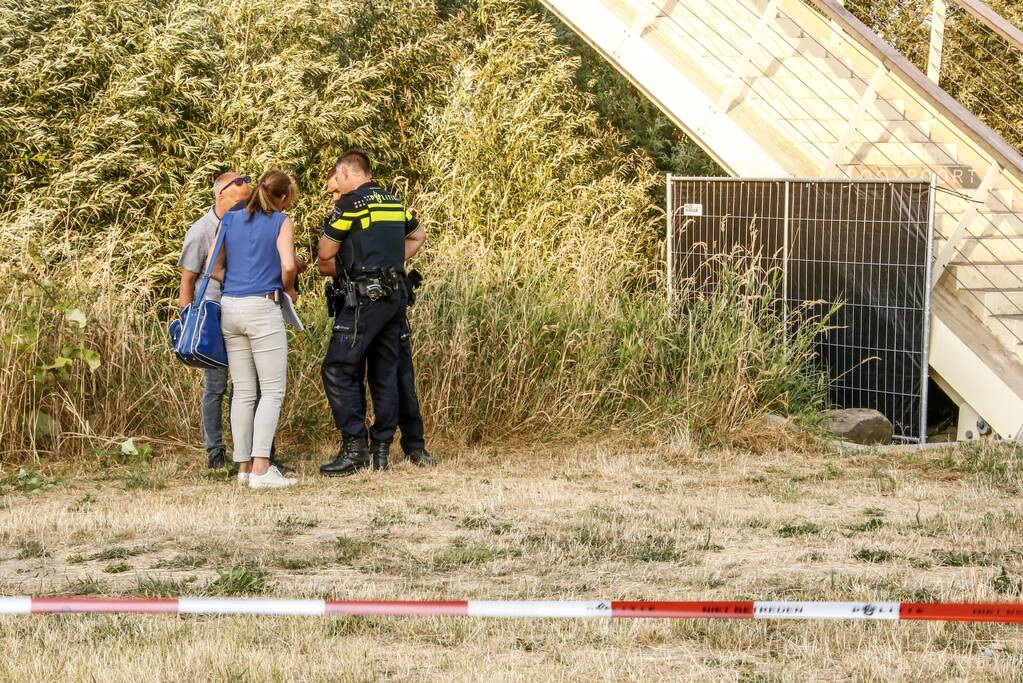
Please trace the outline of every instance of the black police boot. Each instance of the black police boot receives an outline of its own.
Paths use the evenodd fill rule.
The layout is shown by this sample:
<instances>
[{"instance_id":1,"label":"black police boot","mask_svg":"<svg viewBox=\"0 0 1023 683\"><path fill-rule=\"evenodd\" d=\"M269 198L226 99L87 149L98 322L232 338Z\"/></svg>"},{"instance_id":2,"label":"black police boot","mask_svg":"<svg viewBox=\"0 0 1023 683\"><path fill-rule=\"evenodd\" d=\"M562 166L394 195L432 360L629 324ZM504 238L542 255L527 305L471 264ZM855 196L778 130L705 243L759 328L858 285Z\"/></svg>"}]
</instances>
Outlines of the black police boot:
<instances>
[{"instance_id":1,"label":"black police boot","mask_svg":"<svg viewBox=\"0 0 1023 683\"><path fill-rule=\"evenodd\" d=\"M341 449L334 459L320 467L320 474L326 476L346 476L370 467L370 460L368 448L364 439L345 435Z\"/></svg>"},{"instance_id":2,"label":"black police boot","mask_svg":"<svg viewBox=\"0 0 1023 683\"><path fill-rule=\"evenodd\" d=\"M226 467L226 457L225 450L222 446L218 448L215 448L208 451L208 458L207 465L209 469L221 469Z\"/></svg>"},{"instance_id":3,"label":"black police boot","mask_svg":"<svg viewBox=\"0 0 1023 683\"><path fill-rule=\"evenodd\" d=\"M421 467L433 467L438 464L436 458L431 455L424 447L420 449L415 449L405 454L407 458L411 463Z\"/></svg>"},{"instance_id":4,"label":"black police boot","mask_svg":"<svg viewBox=\"0 0 1023 683\"><path fill-rule=\"evenodd\" d=\"M374 470L385 470L389 469L389 457L390 443L386 443L374 440L371 440L370 448L372 459L372 465Z\"/></svg>"}]
</instances>

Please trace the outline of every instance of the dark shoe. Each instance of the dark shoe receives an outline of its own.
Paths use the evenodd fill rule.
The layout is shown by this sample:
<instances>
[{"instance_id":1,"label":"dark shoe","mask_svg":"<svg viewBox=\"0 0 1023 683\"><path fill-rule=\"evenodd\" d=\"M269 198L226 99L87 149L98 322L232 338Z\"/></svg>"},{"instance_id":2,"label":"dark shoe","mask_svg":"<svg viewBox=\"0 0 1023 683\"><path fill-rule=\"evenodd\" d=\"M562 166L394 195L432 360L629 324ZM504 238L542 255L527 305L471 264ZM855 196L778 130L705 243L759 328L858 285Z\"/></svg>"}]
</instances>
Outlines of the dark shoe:
<instances>
[{"instance_id":1,"label":"dark shoe","mask_svg":"<svg viewBox=\"0 0 1023 683\"><path fill-rule=\"evenodd\" d=\"M424 448L420 449L415 449L407 453L406 456L411 463L421 467L433 467L438 464L437 460Z\"/></svg>"},{"instance_id":2,"label":"dark shoe","mask_svg":"<svg viewBox=\"0 0 1023 683\"><path fill-rule=\"evenodd\" d=\"M281 474L286 474L295 471L295 468L291 467L287 465L283 462L277 459L275 455L272 452L269 459L269 465L277 468Z\"/></svg>"},{"instance_id":3,"label":"dark shoe","mask_svg":"<svg viewBox=\"0 0 1023 683\"><path fill-rule=\"evenodd\" d=\"M346 476L370 467L370 460L368 448L364 439L345 436L342 446L337 456L332 461L320 466L320 474L326 476Z\"/></svg>"},{"instance_id":4,"label":"dark shoe","mask_svg":"<svg viewBox=\"0 0 1023 683\"><path fill-rule=\"evenodd\" d=\"M222 446L221 448L215 448L209 451L208 452L208 458L207 465L209 469L221 469L227 466L225 450Z\"/></svg>"},{"instance_id":5,"label":"dark shoe","mask_svg":"<svg viewBox=\"0 0 1023 683\"><path fill-rule=\"evenodd\" d=\"M390 443L386 443L372 440L370 448L374 470L385 470L389 469L389 455Z\"/></svg>"}]
</instances>

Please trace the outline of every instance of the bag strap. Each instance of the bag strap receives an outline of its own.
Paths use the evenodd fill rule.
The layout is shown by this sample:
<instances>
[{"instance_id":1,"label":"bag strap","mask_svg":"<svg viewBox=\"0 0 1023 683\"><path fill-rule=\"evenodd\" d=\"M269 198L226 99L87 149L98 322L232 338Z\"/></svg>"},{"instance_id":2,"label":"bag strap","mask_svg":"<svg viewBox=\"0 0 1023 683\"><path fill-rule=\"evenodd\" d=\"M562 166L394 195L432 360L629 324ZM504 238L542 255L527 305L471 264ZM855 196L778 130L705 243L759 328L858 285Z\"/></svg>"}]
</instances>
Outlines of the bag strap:
<instances>
[{"instance_id":1,"label":"bag strap","mask_svg":"<svg viewBox=\"0 0 1023 683\"><path fill-rule=\"evenodd\" d=\"M215 241L209 263L203 276L201 283L196 291L195 300L196 306L205 299L206 293L213 269L216 263L219 253L224 241L227 228L230 221L227 220L232 212L227 212L221 220L216 241Z\"/></svg>"}]
</instances>

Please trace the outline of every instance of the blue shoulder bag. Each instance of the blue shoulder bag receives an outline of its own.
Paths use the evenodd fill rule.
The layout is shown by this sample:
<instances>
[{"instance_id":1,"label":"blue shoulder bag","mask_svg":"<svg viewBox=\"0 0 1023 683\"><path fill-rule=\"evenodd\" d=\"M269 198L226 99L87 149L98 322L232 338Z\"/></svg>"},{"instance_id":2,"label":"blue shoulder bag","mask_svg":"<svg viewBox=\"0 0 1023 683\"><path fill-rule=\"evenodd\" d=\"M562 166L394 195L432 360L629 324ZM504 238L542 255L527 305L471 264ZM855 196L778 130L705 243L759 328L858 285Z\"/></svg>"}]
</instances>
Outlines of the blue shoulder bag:
<instances>
[{"instance_id":1,"label":"blue shoulder bag","mask_svg":"<svg viewBox=\"0 0 1023 683\"><path fill-rule=\"evenodd\" d=\"M168 327L171 347L178 359L189 366L204 368L222 368L228 365L227 353L221 326L221 306L219 302L207 299L206 294L212 271L215 265L227 231L229 222L226 214L218 234L207 269L196 292L195 300L182 311L179 318L173 321Z\"/></svg>"}]
</instances>

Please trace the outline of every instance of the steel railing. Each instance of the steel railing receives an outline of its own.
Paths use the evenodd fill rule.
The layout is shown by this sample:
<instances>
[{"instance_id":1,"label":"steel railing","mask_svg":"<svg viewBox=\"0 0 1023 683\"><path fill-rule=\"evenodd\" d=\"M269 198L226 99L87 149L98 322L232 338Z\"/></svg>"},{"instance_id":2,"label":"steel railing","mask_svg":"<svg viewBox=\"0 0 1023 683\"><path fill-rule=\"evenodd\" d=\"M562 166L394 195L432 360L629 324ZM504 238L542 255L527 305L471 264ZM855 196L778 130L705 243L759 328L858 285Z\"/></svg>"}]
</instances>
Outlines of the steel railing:
<instances>
[{"instance_id":1,"label":"steel railing","mask_svg":"<svg viewBox=\"0 0 1023 683\"><path fill-rule=\"evenodd\" d=\"M1019 85L1002 75L1004 68L1011 71L1013 63L1023 65L1023 31L1013 25L980 0L930 0L929 27L922 25L915 36L916 43L927 42L927 78L935 83L948 85L954 92L961 92L966 74L972 75L985 91L1019 94ZM979 212L980 231L971 225L957 240L939 230L935 235L945 242L953 257L947 261L955 267L949 273L957 288L973 298L992 320L999 324L1019 343L1023 343L1023 334L1009 321L1023 321L1023 233L1006 233L998 224L999 215L1015 215L1010 201L999 210ZM998 133L974 125L970 127L980 140L996 143L999 132L1019 145L1022 140L1019 121L1023 119L1023 99L998 103L1010 109L1010 117L980 97L969 97L972 112L987 121ZM994 281L986 272L989 268L1002 269L1014 283L1009 285ZM1019 159L1010 154L999 154L1007 170L1020 170ZM965 280L960 269L971 269L986 282L979 285ZM851 0L846 3L848 8L863 15L868 8L861 0ZM1003 305L993 307L987 302L990 296L1002 298ZM931 91L930 87L916 78L921 91ZM987 39L995 39L1000 47L992 47ZM998 145L994 152L1005 152L1004 145ZM1003 69L991 69L993 63ZM994 54L1000 48L1005 54Z\"/></svg>"},{"instance_id":2,"label":"steel railing","mask_svg":"<svg viewBox=\"0 0 1023 683\"><path fill-rule=\"evenodd\" d=\"M989 127L835 0L799 0L798 4L814 13L789 10L794 3L768 2L765 10L751 2L711 3L694 0L667 2L639 3L658 20L659 29L668 37L697 47L713 34L734 42L732 51L713 49L693 58L723 86L721 98L726 109L742 98L761 109L788 138L799 143L804 154L824 168L856 146L862 159L867 149L893 169L911 167L940 175L945 181L936 200L936 211L949 217L947 223L957 223L968 210L971 224L951 231L936 230L943 247L938 254L935 283L944 272L1020 344L1023 338L1013 322L1023 319L1023 296L1011 297L1023 288L1023 235L1008 234L998 225L999 213L1012 214L1011 201L1001 206L990 188L1013 188L1023 196L1023 156ZM947 131L955 143L981 161L961 165L977 176L984 176L977 193L966 194L964 184L946 176L964 154L937 161L921 151L934 141L926 123L908 118L894 122L878 113L876 104L890 106L899 95L923 103L933 114L951 123ZM867 67L863 73L850 72L849 89L842 101L824 95L808 104L806 93L843 79L828 68L843 64L844 55ZM913 139L902 140L893 135L881 142L856 132L867 123L907 131ZM818 60L795 59L801 51L834 56L837 61L826 67ZM844 122L844 134L817 123L825 114L831 121ZM986 297L997 290L1004 294L1005 305L992 309ZM989 273L988 268L1005 268L1011 287ZM962 274L970 268L986 287L966 282ZM848 176L855 162L835 166ZM815 14L821 23L817 31L807 29ZM1002 24L997 34L1015 35ZM844 51L835 47L834 39L844 40ZM895 159L887 150L893 146L899 149ZM966 0L977 13L978 0ZM828 21L841 31L828 33ZM798 91L785 83L798 84Z\"/></svg>"}]
</instances>

